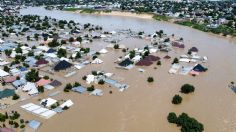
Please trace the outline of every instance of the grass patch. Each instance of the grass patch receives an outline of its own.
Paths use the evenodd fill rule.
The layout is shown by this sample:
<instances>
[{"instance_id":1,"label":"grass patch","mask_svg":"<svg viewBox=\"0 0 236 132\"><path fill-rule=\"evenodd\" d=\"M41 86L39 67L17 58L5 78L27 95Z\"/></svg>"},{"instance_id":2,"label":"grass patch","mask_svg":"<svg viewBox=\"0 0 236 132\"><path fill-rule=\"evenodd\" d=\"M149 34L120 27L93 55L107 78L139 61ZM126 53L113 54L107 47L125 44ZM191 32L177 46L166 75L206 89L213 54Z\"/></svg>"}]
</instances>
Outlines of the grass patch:
<instances>
[{"instance_id":1,"label":"grass patch","mask_svg":"<svg viewBox=\"0 0 236 132\"><path fill-rule=\"evenodd\" d=\"M65 8L62 10L66 11L70 11L73 12L79 10L78 8Z\"/></svg>"},{"instance_id":2,"label":"grass patch","mask_svg":"<svg viewBox=\"0 0 236 132\"><path fill-rule=\"evenodd\" d=\"M169 21L171 18L167 16L161 15L155 15L152 17L156 20L163 21Z\"/></svg>"},{"instance_id":3,"label":"grass patch","mask_svg":"<svg viewBox=\"0 0 236 132\"><path fill-rule=\"evenodd\" d=\"M189 21L183 21L179 22L175 22L175 23L186 26L191 27L198 30L205 32L210 32L216 34L221 34L222 32L223 36L229 35L236 36L236 30L232 28L227 26L228 25L221 25L216 28L210 28L206 26L208 25L204 24L200 24Z\"/></svg>"}]
</instances>

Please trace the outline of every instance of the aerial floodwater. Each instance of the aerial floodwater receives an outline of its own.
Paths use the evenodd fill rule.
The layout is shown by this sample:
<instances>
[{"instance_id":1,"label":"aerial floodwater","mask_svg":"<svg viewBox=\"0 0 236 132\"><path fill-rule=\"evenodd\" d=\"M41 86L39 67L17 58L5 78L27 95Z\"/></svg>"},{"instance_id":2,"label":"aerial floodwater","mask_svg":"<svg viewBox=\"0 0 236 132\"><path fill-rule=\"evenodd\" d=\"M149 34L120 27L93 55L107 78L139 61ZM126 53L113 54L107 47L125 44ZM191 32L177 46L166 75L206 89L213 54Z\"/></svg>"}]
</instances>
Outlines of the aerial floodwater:
<instances>
[{"instance_id":1,"label":"aerial floodwater","mask_svg":"<svg viewBox=\"0 0 236 132\"><path fill-rule=\"evenodd\" d=\"M228 26L228 31L232 34L223 36L197 30L170 22L154 20L151 14L134 14L130 12L123 12L115 11L110 13L82 13L71 8L66 10L48 9L41 7L23 6L16 8L16 12L8 12L12 9L0 10L6 14L0 18L1 29L0 48L1 54L0 59L0 74L2 85L0 85L0 131L6 127L21 131L54 132L174 132L194 130L209 132L236 132L236 101L235 97L236 89L234 85L236 81L236 39L230 35L234 34ZM182 128L187 125L189 128ZM177 117L173 116L176 112ZM218 29L210 29L214 31Z\"/></svg>"},{"instance_id":2,"label":"aerial floodwater","mask_svg":"<svg viewBox=\"0 0 236 132\"><path fill-rule=\"evenodd\" d=\"M235 94L228 88L228 84L236 79L236 56L236 42L232 39L211 34L195 30L191 28L178 25L171 23L147 19L117 16L109 16L90 14L83 14L54 10L49 11L41 7L28 7L30 8L20 10L20 14L25 15L31 14L32 15L47 16L58 19L65 20L73 20L82 24L89 23L102 26L104 30L109 30L130 29L134 31L143 31L146 33L152 33L156 31L162 30L169 35L174 34L179 37L183 37L185 45L188 49L194 46L198 47L200 54L207 56L209 60L206 65L209 68L207 72L197 77L176 75L170 75L167 71L171 64L164 61L162 62L164 66L156 69L152 67L145 68L146 72L142 74L136 72L138 71L133 69L128 71L124 70L118 70L112 67L114 60L123 54L117 53L111 53L107 56L103 56L103 60L107 63L95 67L97 69L113 72L121 79L131 86L127 91L121 94L117 92L110 96L108 93L101 98L69 96L79 104L71 108L70 110L47 121L41 121L45 124L38 131L45 132L48 130L53 131L63 131L72 132L76 129L83 132L145 132L178 132L179 130L176 126L168 123L166 119L169 112L175 112L179 114L185 112L194 117L199 121L204 124L204 128L206 132L231 132L236 131L236 113L236 105ZM170 103L174 94L178 92L183 83L189 83L195 86L196 90L193 96L183 95L184 100L181 106L175 106ZM128 40L120 42L128 47L141 47L149 44L146 41L142 42L135 40ZM79 71L79 74L71 78L76 81L76 80L93 69L89 68ZM147 84L146 79L149 75L155 78L154 84ZM177 56L180 52L176 51L173 53L169 53L173 56ZM96 42L92 47L96 49ZM97 44L97 46L105 47ZM163 56L161 53L159 56Z\"/></svg>"}]
</instances>

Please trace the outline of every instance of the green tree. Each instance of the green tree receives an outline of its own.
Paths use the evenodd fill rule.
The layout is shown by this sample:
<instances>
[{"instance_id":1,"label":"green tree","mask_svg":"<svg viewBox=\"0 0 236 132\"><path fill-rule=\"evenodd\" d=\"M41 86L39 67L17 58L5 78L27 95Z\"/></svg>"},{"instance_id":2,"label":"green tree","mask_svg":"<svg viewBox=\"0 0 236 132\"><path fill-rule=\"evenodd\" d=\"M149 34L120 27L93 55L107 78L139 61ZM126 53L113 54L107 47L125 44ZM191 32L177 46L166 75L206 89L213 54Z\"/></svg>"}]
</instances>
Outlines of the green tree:
<instances>
[{"instance_id":1,"label":"green tree","mask_svg":"<svg viewBox=\"0 0 236 132\"><path fill-rule=\"evenodd\" d=\"M175 123L179 120L178 119L177 115L173 112L172 112L170 113L169 113L167 118L169 123Z\"/></svg>"},{"instance_id":2,"label":"green tree","mask_svg":"<svg viewBox=\"0 0 236 132\"><path fill-rule=\"evenodd\" d=\"M181 88L181 92L186 94L191 93L195 91L195 87L193 85L189 84L184 84Z\"/></svg>"},{"instance_id":3,"label":"green tree","mask_svg":"<svg viewBox=\"0 0 236 132\"><path fill-rule=\"evenodd\" d=\"M182 101L182 97L178 95L175 95L172 100L172 103L175 104L180 104Z\"/></svg>"},{"instance_id":4,"label":"green tree","mask_svg":"<svg viewBox=\"0 0 236 132\"><path fill-rule=\"evenodd\" d=\"M30 82L35 82L39 80L40 79L39 76L38 70L37 72L35 69L31 69L31 71L30 71L26 74L25 79Z\"/></svg>"},{"instance_id":5,"label":"green tree","mask_svg":"<svg viewBox=\"0 0 236 132\"><path fill-rule=\"evenodd\" d=\"M77 59L81 58L81 53L79 52L77 52L75 58Z\"/></svg>"},{"instance_id":6,"label":"green tree","mask_svg":"<svg viewBox=\"0 0 236 132\"><path fill-rule=\"evenodd\" d=\"M60 45L60 43L56 40L58 39L53 39L52 41L48 43L48 46L51 47L56 47Z\"/></svg>"},{"instance_id":7,"label":"green tree","mask_svg":"<svg viewBox=\"0 0 236 132\"><path fill-rule=\"evenodd\" d=\"M64 49L60 48L57 53L57 55L59 58L63 57L67 57L67 51Z\"/></svg>"},{"instance_id":8,"label":"green tree","mask_svg":"<svg viewBox=\"0 0 236 132\"><path fill-rule=\"evenodd\" d=\"M7 66L4 66L4 71L9 72L10 70L11 69Z\"/></svg>"},{"instance_id":9,"label":"green tree","mask_svg":"<svg viewBox=\"0 0 236 132\"><path fill-rule=\"evenodd\" d=\"M15 50L16 53L18 53L22 54L22 50L20 45L19 44Z\"/></svg>"},{"instance_id":10,"label":"green tree","mask_svg":"<svg viewBox=\"0 0 236 132\"><path fill-rule=\"evenodd\" d=\"M38 89L39 92L44 93L44 87L43 86L39 86Z\"/></svg>"},{"instance_id":11,"label":"green tree","mask_svg":"<svg viewBox=\"0 0 236 132\"><path fill-rule=\"evenodd\" d=\"M75 39L81 43L82 41L82 36L81 38L80 36Z\"/></svg>"}]
</instances>

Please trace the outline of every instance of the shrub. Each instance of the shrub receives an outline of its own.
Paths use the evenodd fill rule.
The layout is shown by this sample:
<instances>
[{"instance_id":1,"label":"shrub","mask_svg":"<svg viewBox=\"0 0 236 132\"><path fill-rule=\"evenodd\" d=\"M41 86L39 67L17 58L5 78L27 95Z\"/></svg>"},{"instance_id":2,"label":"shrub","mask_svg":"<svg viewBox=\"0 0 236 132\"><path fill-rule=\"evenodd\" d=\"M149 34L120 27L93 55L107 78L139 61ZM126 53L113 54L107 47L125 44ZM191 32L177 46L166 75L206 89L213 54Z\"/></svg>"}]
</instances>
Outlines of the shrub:
<instances>
[{"instance_id":1,"label":"shrub","mask_svg":"<svg viewBox=\"0 0 236 132\"><path fill-rule=\"evenodd\" d=\"M154 81L153 77L148 77L147 81L150 83Z\"/></svg>"},{"instance_id":2,"label":"shrub","mask_svg":"<svg viewBox=\"0 0 236 132\"><path fill-rule=\"evenodd\" d=\"M98 57L95 55L91 58L94 60Z\"/></svg>"},{"instance_id":3,"label":"shrub","mask_svg":"<svg viewBox=\"0 0 236 132\"><path fill-rule=\"evenodd\" d=\"M20 127L21 129L25 128L25 125L23 123Z\"/></svg>"},{"instance_id":4,"label":"shrub","mask_svg":"<svg viewBox=\"0 0 236 132\"><path fill-rule=\"evenodd\" d=\"M77 87L82 85L78 82L75 82L74 85L74 87Z\"/></svg>"},{"instance_id":5,"label":"shrub","mask_svg":"<svg viewBox=\"0 0 236 132\"><path fill-rule=\"evenodd\" d=\"M158 60L157 65L161 65L161 61L159 61Z\"/></svg>"},{"instance_id":6,"label":"shrub","mask_svg":"<svg viewBox=\"0 0 236 132\"><path fill-rule=\"evenodd\" d=\"M49 108L54 109L58 106L56 104L52 104L54 105L50 105L52 106Z\"/></svg>"},{"instance_id":7,"label":"shrub","mask_svg":"<svg viewBox=\"0 0 236 132\"><path fill-rule=\"evenodd\" d=\"M24 119L20 119L20 122L21 124L24 123Z\"/></svg>"},{"instance_id":8,"label":"shrub","mask_svg":"<svg viewBox=\"0 0 236 132\"><path fill-rule=\"evenodd\" d=\"M4 66L4 71L9 72L10 70L11 69L7 66Z\"/></svg>"},{"instance_id":9,"label":"shrub","mask_svg":"<svg viewBox=\"0 0 236 132\"><path fill-rule=\"evenodd\" d=\"M9 125L13 125L13 121L11 120L9 120Z\"/></svg>"},{"instance_id":10,"label":"shrub","mask_svg":"<svg viewBox=\"0 0 236 132\"><path fill-rule=\"evenodd\" d=\"M181 92L187 94L189 93L194 92L195 88L193 85L188 84L184 84L181 88Z\"/></svg>"},{"instance_id":11,"label":"shrub","mask_svg":"<svg viewBox=\"0 0 236 132\"><path fill-rule=\"evenodd\" d=\"M6 118L6 116L4 114L0 113L0 122L5 122Z\"/></svg>"},{"instance_id":12,"label":"shrub","mask_svg":"<svg viewBox=\"0 0 236 132\"><path fill-rule=\"evenodd\" d=\"M16 122L14 122L14 128L18 128L19 126L20 125Z\"/></svg>"},{"instance_id":13,"label":"shrub","mask_svg":"<svg viewBox=\"0 0 236 132\"><path fill-rule=\"evenodd\" d=\"M85 80L87 79L87 76L83 76L82 79Z\"/></svg>"},{"instance_id":14,"label":"shrub","mask_svg":"<svg viewBox=\"0 0 236 132\"><path fill-rule=\"evenodd\" d=\"M49 79L49 76L44 76L43 78L47 80Z\"/></svg>"},{"instance_id":15,"label":"shrub","mask_svg":"<svg viewBox=\"0 0 236 132\"><path fill-rule=\"evenodd\" d=\"M182 97L178 95L175 95L172 100L172 103L175 104L180 104L182 101Z\"/></svg>"},{"instance_id":16,"label":"shrub","mask_svg":"<svg viewBox=\"0 0 236 132\"><path fill-rule=\"evenodd\" d=\"M68 110L69 108L70 107L66 106L61 109L65 110Z\"/></svg>"},{"instance_id":17,"label":"shrub","mask_svg":"<svg viewBox=\"0 0 236 132\"><path fill-rule=\"evenodd\" d=\"M15 120L19 118L20 116L20 114L19 113L15 111L14 113L13 111L13 115L10 116L11 121L12 120Z\"/></svg>"},{"instance_id":18,"label":"shrub","mask_svg":"<svg viewBox=\"0 0 236 132\"><path fill-rule=\"evenodd\" d=\"M43 86L39 86L38 89L39 92L44 93L44 87Z\"/></svg>"},{"instance_id":19,"label":"shrub","mask_svg":"<svg viewBox=\"0 0 236 132\"><path fill-rule=\"evenodd\" d=\"M119 49L119 44L115 44L114 47L114 49Z\"/></svg>"},{"instance_id":20,"label":"shrub","mask_svg":"<svg viewBox=\"0 0 236 132\"><path fill-rule=\"evenodd\" d=\"M65 92L69 92L69 89L64 88L63 92L64 91Z\"/></svg>"},{"instance_id":21,"label":"shrub","mask_svg":"<svg viewBox=\"0 0 236 132\"><path fill-rule=\"evenodd\" d=\"M179 63L179 59L178 58L174 58L173 62L172 63L172 64Z\"/></svg>"},{"instance_id":22,"label":"shrub","mask_svg":"<svg viewBox=\"0 0 236 132\"><path fill-rule=\"evenodd\" d=\"M15 94L14 94L12 98L12 100L17 100L21 97L19 95Z\"/></svg>"},{"instance_id":23,"label":"shrub","mask_svg":"<svg viewBox=\"0 0 236 132\"><path fill-rule=\"evenodd\" d=\"M93 85L89 87L87 87L87 91L91 91L89 92L94 91L94 86Z\"/></svg>"},{"instance_id":24,"label":"shrub","mask_svg":"<svg viewBox=\"0 0 236 132\"><path fill-rule=\"evenodd\" d=\"M65 87L66 89L71 90L72 88L72 86L69 82Z\"/></svg>"},{"instance_id":25,"label":"shrub","mask_svg":"<svg viewBox=\"0 0 236 132\"><path fill-rule=\"evenodd\" d=\"M98 84L102 85L106 82L102 79L100 80L99 80Z\"/></svg>"}]
</instances>

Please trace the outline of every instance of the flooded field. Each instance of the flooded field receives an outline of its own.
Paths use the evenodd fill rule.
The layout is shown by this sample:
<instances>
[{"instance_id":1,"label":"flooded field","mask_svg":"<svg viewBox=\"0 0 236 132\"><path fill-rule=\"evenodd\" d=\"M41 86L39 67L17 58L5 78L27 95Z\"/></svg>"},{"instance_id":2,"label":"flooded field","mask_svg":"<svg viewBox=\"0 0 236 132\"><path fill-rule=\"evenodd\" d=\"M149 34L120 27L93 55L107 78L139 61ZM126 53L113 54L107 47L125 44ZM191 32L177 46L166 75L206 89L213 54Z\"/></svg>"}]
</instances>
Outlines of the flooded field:
<instances>
[{"instance_id":1,"label":"flooded field","mask_svg":"<svg viewBox=\"0 0 236 132\"><path fill-rule=\"evenodd\" d=\"M48 92L34 98L15 105L12 107L20 110L18 111L27 119L38 119L44 123L39 129L40 132L52 131L65 132L73 132L77 131L88 132L141 132L145 131L150 132L179 132L178 128L174 124L169 124L166 118L169 112L175 112L179 114L184 112L195 118L199 121L203 123L206 132L231 132L236 131L236 105L235 94L228 88L228 84L232 81L236 81L236 57L236 46L234 41L227 39L215 36L189 28L169 23L155 21L135 18L106 16L86 15L77 14L60 11L48 11L41 8L30 8L21 10L21 14L33 14L43 16L48 16L58 19L72 20L82 23L90 23L103 26L104 30L123 29L129 29L137 31L143 31L150 33L161 29L170 35L173 33L179 37L183 37L186 46L185 50L176 50L168 54L173 58L187 52L188 49L195 45L199 50L199 54L205 55L210 59L206 65L209 70L199 76L194 77L187 75L172 75L168 73L172 60L162 60L162 66L157 66L154 64L148 67L141 67L147 71L141 74L138 70L139 66L127 71L115 68L114 61L119 57L125 54L118 50L109 50L108 54L102 55L99 58L105 62L100 65L89 65L82 69L77 71L77 74L69 78L65 78L58 73L48 76L52 76L65 84L65 83L78 81L87 86L82 79L84 75L88 74L93 70L98 70L115 73L115 79L130 86L125 92L119 92L118 90L107 85L102 86L94 85L104 90L104 95L101 97L90 96L85 94L69 93L62 93L52 98L59 99L65 98L73 100L75 105L67 111L48 120L45 120L21 110L19 106L28 102L37 102L38 99L48 95ZM179 93L180 87L186 83L193 84L196 88L195 94L186 95L182 95L183 101L181 105L173 105L171 102L173 96ZM130 48L142 47L150 43L147 41L137 39L129 40L119 42ZM107 44L102 45L104 42L96 42L85 45L98 50L104 48ZM154 77L155 81L150 84L146 81L149 76ZM156 53L156 55L162 58L167 54L164 53ZM111 89L114 94L108 94Z\"/></svg>"}]
</instances>

